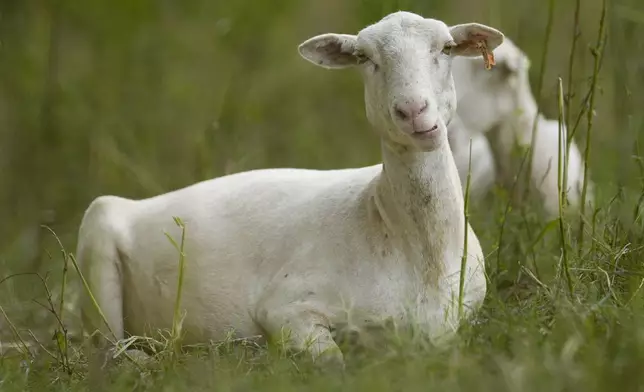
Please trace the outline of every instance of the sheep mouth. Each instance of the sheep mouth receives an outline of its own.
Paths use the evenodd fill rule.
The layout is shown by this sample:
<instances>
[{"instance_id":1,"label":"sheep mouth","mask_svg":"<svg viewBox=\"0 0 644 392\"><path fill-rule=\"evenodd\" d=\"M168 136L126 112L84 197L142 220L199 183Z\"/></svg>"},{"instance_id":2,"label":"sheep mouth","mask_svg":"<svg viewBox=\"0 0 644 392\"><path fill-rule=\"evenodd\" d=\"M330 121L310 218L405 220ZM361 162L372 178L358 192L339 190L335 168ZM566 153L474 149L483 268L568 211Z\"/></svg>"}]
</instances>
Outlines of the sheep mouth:
<instances>
[{"instance_id":1,"label":"sheep mouth","mask_svg":"<svg viewBox=\"0 0 644 392\"><path fill-rule=\"evenodd\" d=\"M417 131L413 131L412 135L417 138L425 138L429 137L435 133L438 129L438 125L435 125L429 129Z\"/></svg>"}]
</instances>

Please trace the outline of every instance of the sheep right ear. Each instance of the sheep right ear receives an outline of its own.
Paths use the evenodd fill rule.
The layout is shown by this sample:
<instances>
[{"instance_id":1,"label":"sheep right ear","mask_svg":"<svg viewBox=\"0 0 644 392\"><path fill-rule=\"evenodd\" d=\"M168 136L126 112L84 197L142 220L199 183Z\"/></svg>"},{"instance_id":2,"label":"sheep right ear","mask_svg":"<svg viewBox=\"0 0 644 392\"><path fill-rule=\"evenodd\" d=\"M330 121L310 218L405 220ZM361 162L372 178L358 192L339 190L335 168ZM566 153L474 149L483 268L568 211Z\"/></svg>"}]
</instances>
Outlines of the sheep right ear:
<instances>
[{"instance_id":1,"label":"sheep right ear","mask_svg":"<svg viewBox=\"0 0 644 392\"><path fill-rule=\"evenodd\" d=\"M328 33L313 37L305 41L299 45L298 50L301 56L305 59L319 66L326 68L343 68L358 65L358 56L356 55L357 37L353 35Z\"/></svg>"},{"instance_id":2,"label":"sheep right ear","mask_svg":"<svg viewBox=\"0 0 644 392\"><path fill-rule=\"evenodd\" d=\"M480 44L486 44L486 50L492 51L502 44L505 38L503 33L496 29L479 23L469 23L456 25L450 27L450 32L457 46L451 52L459 56L473 57L481 54L480 48Z\"/></svg>"}]
</instances>

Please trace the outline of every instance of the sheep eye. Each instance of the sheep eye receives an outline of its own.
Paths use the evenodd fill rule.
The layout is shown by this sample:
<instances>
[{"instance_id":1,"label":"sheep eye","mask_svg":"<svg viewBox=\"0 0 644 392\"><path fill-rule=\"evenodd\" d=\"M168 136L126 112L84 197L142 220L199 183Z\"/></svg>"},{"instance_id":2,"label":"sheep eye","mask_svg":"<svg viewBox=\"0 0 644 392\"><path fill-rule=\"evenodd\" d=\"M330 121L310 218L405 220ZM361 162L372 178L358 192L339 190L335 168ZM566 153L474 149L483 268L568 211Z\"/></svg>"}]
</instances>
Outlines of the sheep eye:
<instances>
[{"instance_id":1,"label":"sheep eye","mask_svg":"<svg viewBox=\"0 0 644 392\"><path fill-rule=\"evenodd\" d=\"M450 55L452 50L456 45L454 42L448 42L450 43L445 44L441 52L444 54L449 55Z\"/></svg>"},{"instance_id":2,"label":"sheep eye","mask_svg":"<svg viewBox=\"0 0 644 392\"><path fill-rule=\"evenodd\" d=\"M370 60L364 53L358 52L353 54L356 56L358 64L363 64Z\"/></svg>"},{"instance_id":3,"label":"sheep eye","mask_svg":"<svg viewBox=\"0 0 644 392\"><path fill-rule=\"evenodd\" d=\"M376 71L380 68L379 67L372 59L361 52L358 52L354 54L357 58L357 63L361 65L370 62L373 67L373 70Z\"/></svg>"}]
</instances>

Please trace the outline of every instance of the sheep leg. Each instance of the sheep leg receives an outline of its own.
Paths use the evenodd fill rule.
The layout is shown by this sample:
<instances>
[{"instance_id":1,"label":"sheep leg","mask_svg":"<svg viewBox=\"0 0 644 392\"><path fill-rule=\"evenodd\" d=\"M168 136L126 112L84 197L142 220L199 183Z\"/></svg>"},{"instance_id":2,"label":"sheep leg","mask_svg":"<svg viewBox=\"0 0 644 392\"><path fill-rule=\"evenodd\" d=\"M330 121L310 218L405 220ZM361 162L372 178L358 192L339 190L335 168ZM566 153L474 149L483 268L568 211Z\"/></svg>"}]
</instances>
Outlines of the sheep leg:
<instances>
[{"instance_id":1,"label":"sheep leg","mask_svg":"<svg viewBox=\"0 0 644 392\"><path fill-rule=\"evenodd\" d=\"M118 266L118 256L115 250L104 247L103 250L108 252L100 254L104 257L91 259L91 268L87 268L91 291L103 315L102 317L98 310L86 295L81 314L84 329L91 337L86 349L90 367L90 377L100 380L105 368L114 365L114 355L120 348L116 343L125 337L122 303L122 285L121 276ZM128 356L141 365L145 364L151 358L143 351L131 348L124 351Z\"/></svg>"},{"instance_id":2,"label":"sheep leg","mask_svg":"<svg viewBox=\"0 0 644 392\"><path fill-rule=\"evenodd\" d=\"M79 233L79 239L77 251L77 258L80 269L97 304L90 299L89 293L83 293L80 299L82 326L84 331L91 336L86 349L92 375L100 378L103 369L111 360L118 347L113 344L125 337L123 310L123 286L121 270L121 258L118 246L118 234L121 230L118 225L119 199L112 197L99 197L90 206L86 212ZM139 362L147 356L143 351L128 348L127 353Z\"/></svg>"},{"instance_id":3,"label":"sheep leg","mask_svg":"<svg viewBox=\"0 0 644 392\"><path fill-rule=\"evenodd\" d=\"M287 350L294 352L309 352L316 365L326 368L335 368L344 369L344 361L342 352L332 337L328 324L327 318L319 312L308 307L302 309L307 305L294 305L292 303L287 306L263 310L258 313L264 315L259 322L267 332L271 339L280 341Z\"/></svg>"},{"instance_id":4,"label":"sheep leg","mask_svg":"<svg viewBox=\"0 0 644 392\"><path fill-rule=\"evenodd\" d=\"M96 300L98 306L102 312L101 314L87 294L83 296L83 303L81 311L83 324L86 332L94 336L93 341L97 345L105 344L103 336L110 340L119 340L124 338L122 306L122 283L116 260L110 257L102 258L91 259L90 266L85 266L84 271L92 294ZM115 256L115 250L111 256Z\"/></svg>"}]
</instances>

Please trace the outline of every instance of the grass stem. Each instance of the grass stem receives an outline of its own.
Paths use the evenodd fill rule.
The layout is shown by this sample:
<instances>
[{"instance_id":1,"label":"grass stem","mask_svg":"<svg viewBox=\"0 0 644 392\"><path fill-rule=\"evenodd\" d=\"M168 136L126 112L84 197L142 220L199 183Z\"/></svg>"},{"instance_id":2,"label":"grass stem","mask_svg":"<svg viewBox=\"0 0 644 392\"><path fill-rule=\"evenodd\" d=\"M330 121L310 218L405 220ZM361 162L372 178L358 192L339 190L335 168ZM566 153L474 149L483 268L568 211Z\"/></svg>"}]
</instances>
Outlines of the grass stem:
<instances>
[{"instance_id":1,"label":"grass stem","mask_svg":"<svg viewBox=\"0 0 644 392\"><path fill-rule=\"evenodd\" d=\"M470 137L469 146L468 171L466 183L466 187L464 197L464 229L463 252L460 269L459 289L458 310L459 319L463 317L463 309L464 291L465 275L467 263L468 249L469 216L468 211L471 176L472 145L472 141Z\"/></svg>"},{"instance_id":2,"label":"grass stem","mask_svg":"<svg viewBox=\"0 0 644 392\"><path fill-rule=\"evenodd\" d=\"M538 129L539 114L541 111L543 86L546 72L549 50L550 38L553 30L554 20L555 0L549 0L548 11L548 16L541 60L539 76L537 86L537 108L532 126L531 140L528 152L528 160L526 180L524 191L524 196L527 196L530 188L530 179L532 174L534 147L536 144Z\"/></svg>"},{"instance_id":3,"label":"grass stem","mask_svg":"<svg viewBox=\"0 0 644 392\"><path fill-rule=\"evenodd\" d=\"M607 0L603 0L597 42L595 47L592 51L594 58L594 64L591 85L589 107L587 113L587 129L586 146L584 154L584 170L580 206L580 214L582 218L579 223L579 227L578 234L579 238L578 247L578 255L581 256L584 244L584 230L585 222L583 218L585 214L588 183L588 173L593 123L595 112L595 104L596 90L600 66L605 44L606 35L605 31L607 7Z\"/></svg>"},{"instance_id":4,"label":"grass stem","mask_svg":"<svg viewBox=\"0 0 644 392\"><path fill-rule=\"evenodd\" d=\"M567 197L567 184L563 182L565 177L564 173L567 160L568 160L567 149L567 142L564 111L564 98L562 78L558 77L558 106L559 110L558 127L559 132L558 145L558 184L559 196L558 200L559 216L559 223L562 258L562 266L567 285L568 293L571 299L573 298L573 287L569 267L566 237L564 221L566 199Z\"/></svg>"},{"instance_id":5,"label":"grass stem","mask_svg":"<svg viewBox=\"0 0 644 392\"><path fill-rule=\"evenodd\" d=\"M179 253L179 266L177 286L171 334L171 338L174 348L175 355L179 355L179 349L181 330L181 324L182 322L180 313L185 265L185 250L184 252L186 228L184 224L179 217L174 217L175 224L181 229L181 237L180 244L177 244L168 233L165 233L170 241Z\"/></svg>"}]
</instances>

